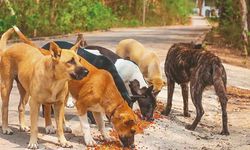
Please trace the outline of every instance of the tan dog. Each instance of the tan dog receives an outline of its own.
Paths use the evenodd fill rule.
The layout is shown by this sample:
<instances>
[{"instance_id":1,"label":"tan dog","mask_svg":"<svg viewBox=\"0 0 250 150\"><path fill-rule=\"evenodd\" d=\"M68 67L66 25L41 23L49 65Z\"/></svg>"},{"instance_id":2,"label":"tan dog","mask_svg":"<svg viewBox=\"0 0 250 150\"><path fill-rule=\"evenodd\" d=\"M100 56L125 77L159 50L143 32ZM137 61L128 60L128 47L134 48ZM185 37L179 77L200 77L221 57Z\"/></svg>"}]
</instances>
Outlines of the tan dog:
<instances>
[{"instance_id":1,"label":"tan dog","mask_svg":"<svg viewBox=\"0 0 250 150\"><path fill-rule=\"evenodd\" d=\"M75 52L79 45L72 47L71 51L63 51L53 42L51 42L50 52L51 56L44 56L38 49L24 43L14 44L5 50L2 54L0 65L1 69L1 95L3 103L2 106L2 129L4 134L13 134L12 130L8 126L8 112L9 98L12 87L13 81L16 80L21 99L19 105L19 110L20 128L23 130L29 130L25 123L24 117L25 105L28 101L29 97L31 97L29 102L30 108L31 134L28 148L34 149L38 148L37 139L37 123L40 104L55 104L55 116L57 124L57 131L59 143L63 147L71 147L71 146L64 137L63 128L62 126L64 117L64 101L68 91L68 86L67 81L73 79L81 80L88 72L79 62L79 57ZM15 30L10 29L2 36L1 40L2 46L6 45L6 40ZM3 46L0 49L5 49Z\"/></svg>"},{"instance_id":2,"label":"tan dog","mask_svg":"<svg viewBox=\"0 0 250 150\"><path fill-rule=\"evenodd\" d=\"M76 105L78 112L79 117L84 134L84 138L86 145L91 146L95 145L96 143L93 139L90 133L90 128L87 117L87 110L93 111L93 113L99 129L104 139L108 141L112 140L109 135L105 129L105 124L103 119L104 113L109 117L117 132L121 141L125 147L133 147L134 139L134 135L137 128L136 123L136 116L128 105L122 97L117 89L111 74L104 70L98 69L89 63L85 59L81 58L81 64L86 67L89 72L87 76L80 81L72 80L69 83L69 89L72 95L76 100ZM32 42L19 32L18 34L21 40L26 43L32 46L36 47ZM45 107L45 119L47 122L51 122L51 117L49 112L51 107ZM48 55L48 51L43 49L39 49L44 55Z\"/></svg>"},{"instance_id":3,"label":"tan dog","mask_svg":"<svg viewBox=\"0 0 250 150\"><path fill-rule=\"evenodd\" d=\"M120 41L116 48L116 52L119 56L123 58L127 58L135 62L139 67L143 75L147 80L150 83L148 84L152 84L154 89L153 90L156 96L159 93L162 88L166 83L163 81L162 76L162 72L160 68L160 62L159 58L156 53L152 51L146 50L142 44L137 41L133 39L126 39L121 41Z\"/></svg>"},{"instance_id":4,"label":"tan dog","mask_svg":"<svg viewBox=\"0 0 250 150\"><path fill-rule=\"evenodd\" d=\"M95 145L95 142L92 137L90 133L90 128L88 122L87 115L87 111L92 111L100 131L105 140L110 140L109 136L105 130L105 124L103 118L103 114L106 114L110 119L114 127L118 133L119 137L121 141L125 147L133 147L134 139L134 135L136 131L136 116L128 105L126 101L123 99L115 85L114 81L110 73L104 70L98 69L86 61L85 59L81 58L81 63L90 71L86 78L85 78L80 81L73 81L73 80L69 82L69 90L72 95L76 100L76 105L78 113L84 134L84 139L87 145L90 146Z\"/></svg>"}]
</instances>

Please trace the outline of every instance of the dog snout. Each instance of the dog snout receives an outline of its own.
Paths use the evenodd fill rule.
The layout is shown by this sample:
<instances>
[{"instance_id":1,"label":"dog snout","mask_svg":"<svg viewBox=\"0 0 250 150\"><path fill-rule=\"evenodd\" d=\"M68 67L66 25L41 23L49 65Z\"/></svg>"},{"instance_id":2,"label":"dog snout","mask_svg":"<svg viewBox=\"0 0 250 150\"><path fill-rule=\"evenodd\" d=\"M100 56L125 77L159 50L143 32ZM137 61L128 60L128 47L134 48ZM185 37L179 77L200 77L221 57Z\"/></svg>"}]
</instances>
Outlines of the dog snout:
<instances>
[{"instance_id":1,"label":"dog snout","mask_svg":"<svg viewBox=\"0 0 250 150\"><path fill-rule=\"evenodd\" d=\"M74 73L71 74L71 77L76 80L80 80L84 77L88 75L89 71L84 67L80 66L82 67L77 67L74 69Z\"/></svg>"},{"instance_id":2,"label":"dog snout","mask_svg":"<svg viewBox=\"0 0 250 150\"><path fill-rule=\"evenodd\" d=\"M133 135L129 137L125 137L119 136L119 138L122 143L123 147L133 149L135 148L134 141L134 135Z\"/></svg>"},{"instance_id":3,"label":"dog snout","mask_svg":"<svg viewBox=\"0 0 250 150\"><path fill-rule=\"evenodd\" d=\"M151 116L145 115L147 116L142 116L142 119L150 122L154 121L154 120L153 116L149 115Z\"/></svg>"}]
</instances>

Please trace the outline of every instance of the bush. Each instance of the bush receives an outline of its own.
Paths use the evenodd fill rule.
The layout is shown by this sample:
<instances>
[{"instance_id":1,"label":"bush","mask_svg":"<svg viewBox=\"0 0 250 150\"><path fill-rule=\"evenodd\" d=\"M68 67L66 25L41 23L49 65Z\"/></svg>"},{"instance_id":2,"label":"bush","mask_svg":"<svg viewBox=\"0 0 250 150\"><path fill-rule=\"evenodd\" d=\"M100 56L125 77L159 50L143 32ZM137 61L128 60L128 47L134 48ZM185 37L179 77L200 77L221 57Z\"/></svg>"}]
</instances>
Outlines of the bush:
<instances>
[{"instance_id":1,"label":"bush","mask_svg":"<svg viewBox=\"0 0 250 150\"><path fill-rule=\"evenodd\" d=\"M33 0L29 0L21 1L23 0L18 0L11 4L16 13L15 17L10 15L10 11L5 4L6 3L1 3L0 7L1 11L0 16L0 24L0 32L2 33L13 25L17 25L23 32L27 33L32 36L35 29L37 30L37 35L42 36L60 34L64 34L79 31L94 30L99 29L106 30L111 27L116 20L116 17L112 13L111 9L103 5L97 0L79 0L67 1L63 0L51 1L42 1L38 4Z\"/></svg>"},{"instance_id":2,"label":"bush","mask_svg":"<svg viewBox=\"0 0 250 150\"><path fill-rule=\"evenodd\" d=\"M8 8L5 3L0 1L0 33L2 33L12 26L17 25L22 31L31 36L44 36L60 34L65 34L79 31L106 30L112 27L128 26L133 27L142 25L142 18L143 0L130 0L126 1L104 0L105 4L104 6L99 0L59 0L41 1L37 4L36 0L20 0L10 1L11 7L15 10L15 15L12 16ZM189 15L192 11L193 4L193 0L148 0L146 15L146 25L163 25L180 23L183 24L187 22Z\"/></svg>"}]
</instances>

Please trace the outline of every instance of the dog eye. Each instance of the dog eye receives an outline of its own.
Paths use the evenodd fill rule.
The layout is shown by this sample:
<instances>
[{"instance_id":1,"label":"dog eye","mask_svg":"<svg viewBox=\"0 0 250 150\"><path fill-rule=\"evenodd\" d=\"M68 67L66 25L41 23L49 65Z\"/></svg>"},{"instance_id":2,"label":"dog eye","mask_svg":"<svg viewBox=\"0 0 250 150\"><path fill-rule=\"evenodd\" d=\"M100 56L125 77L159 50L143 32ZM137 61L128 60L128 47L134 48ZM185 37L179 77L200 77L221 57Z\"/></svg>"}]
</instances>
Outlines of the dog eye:
<instances>
[{"instance_id":1,"label":"dog eye","mask_svg":"<svg viewBox=\"0 0 250 150\"><path fill-rule=\"evenodd\" d=\"M67 63L72 64L76 64L75 60L74 59L73 57L72 59L67 62Z\"/></svg>"}]
</instances>

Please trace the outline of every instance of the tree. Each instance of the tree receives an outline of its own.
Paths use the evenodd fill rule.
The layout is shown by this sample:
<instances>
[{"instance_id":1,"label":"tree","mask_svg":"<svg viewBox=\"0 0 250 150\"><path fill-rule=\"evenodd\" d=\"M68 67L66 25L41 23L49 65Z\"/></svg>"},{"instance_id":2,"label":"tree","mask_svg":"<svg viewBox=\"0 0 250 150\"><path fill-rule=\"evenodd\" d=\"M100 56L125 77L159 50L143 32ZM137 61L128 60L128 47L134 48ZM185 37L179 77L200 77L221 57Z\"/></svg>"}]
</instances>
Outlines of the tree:
<instances>
[{"instance_id":1,"label":"tree","mask_svg":"<svg viewBox=\"0 0 250 150\"><path fill-rule=\"evenodd\" d=\"M198 0L198 4L199 12L199 16L203 15L202 14L202 8L204 0Z\"/></svg>"},{"instance_id":2,"label":"tree","mask_svg":"<svg viewBox=\"0 0 250 150\"><path fill-rule=\"evenodd\" d=\"M248 26L248 21L247 16L248 18L248 12L246 0L240 0L240 2L242 9L241 13L242 15L241 17L242 21L241 23L242 27L243 31L242 29L243 45L243 55L247 56L248 54L247 48L248 46L248 31L249 33Z\"/></svg>"}]
</instances>

